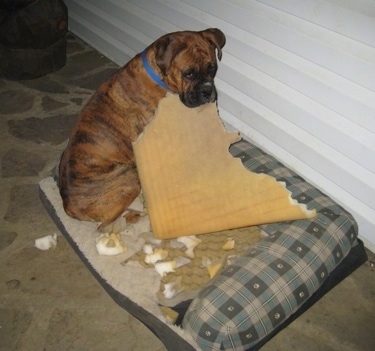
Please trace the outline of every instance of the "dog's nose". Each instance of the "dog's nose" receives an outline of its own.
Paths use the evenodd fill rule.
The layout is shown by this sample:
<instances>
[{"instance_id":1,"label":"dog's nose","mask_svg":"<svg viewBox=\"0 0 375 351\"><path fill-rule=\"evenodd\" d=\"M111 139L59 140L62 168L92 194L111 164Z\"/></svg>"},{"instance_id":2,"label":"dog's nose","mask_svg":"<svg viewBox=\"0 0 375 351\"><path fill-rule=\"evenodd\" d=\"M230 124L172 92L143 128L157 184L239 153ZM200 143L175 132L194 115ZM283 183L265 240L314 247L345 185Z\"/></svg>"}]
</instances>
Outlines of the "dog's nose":
<instances>
[{"instance_id":1,"label":"dog's nose","mask_svg":"<svg viewBox=\"0 0 375 351\"><path fill-rule=\"evenodd\" d=\"M211 96L213 92L213 88L212 84L209 83L202 86L200 93L203 98L207 99Z\"/></svg>"}]
</instances>

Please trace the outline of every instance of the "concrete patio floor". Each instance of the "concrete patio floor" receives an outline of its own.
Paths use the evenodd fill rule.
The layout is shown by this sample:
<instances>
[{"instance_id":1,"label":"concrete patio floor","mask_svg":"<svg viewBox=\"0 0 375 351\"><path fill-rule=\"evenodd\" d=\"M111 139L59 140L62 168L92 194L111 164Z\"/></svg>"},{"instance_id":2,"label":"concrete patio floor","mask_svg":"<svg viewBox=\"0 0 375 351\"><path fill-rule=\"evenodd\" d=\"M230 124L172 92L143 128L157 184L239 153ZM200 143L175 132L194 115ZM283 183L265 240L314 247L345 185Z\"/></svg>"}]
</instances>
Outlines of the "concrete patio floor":
<instances>
[{"instance_id":1,"label":"concrete patio floor","mask_svg":"<svg viewBox=\"0 0 375 351\"><path fill-rule=\"evenodd\" d=\"M38 182L53 172L79 111L101 82L118 68L115 64L73 35L68 33L67 63L61 70L38 79L27 81L9 81L0 79L0 155L1 162L0 181L1 196L0 207L0 351L25 350L66 351L105 350L140 351L147 350L162 351L166 348L144 325L117 305L89 272L60 233L40 202L38 192ZM369 260L326 295L315 305L263 347L262 351L290 350L317 351L369 351L375 349L375 254L368 252ZM48 251L40 251L34 247L34 239L58 232L58 246Z\"/></svg>"}]
</instances>

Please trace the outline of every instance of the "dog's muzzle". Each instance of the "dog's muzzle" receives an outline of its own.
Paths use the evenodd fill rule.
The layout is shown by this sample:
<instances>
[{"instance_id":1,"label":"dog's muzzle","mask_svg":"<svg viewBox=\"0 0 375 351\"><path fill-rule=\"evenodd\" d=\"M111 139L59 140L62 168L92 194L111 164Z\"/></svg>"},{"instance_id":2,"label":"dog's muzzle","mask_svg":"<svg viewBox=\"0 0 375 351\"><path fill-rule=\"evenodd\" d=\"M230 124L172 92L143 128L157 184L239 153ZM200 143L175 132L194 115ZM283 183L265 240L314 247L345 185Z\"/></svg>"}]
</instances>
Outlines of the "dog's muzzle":
<instances>
[{"instance_id":1,"label":"dog's muzzle","mask_svg":"<svg viewBox=\"0 0 375 351\"><path fill-rule=\"evenodd\" d=\"M185 92L180 94L180 99L186 106L191 108L200 106L206 103L213 102L217 100L217 94L216 89L213 82L206 82L199 85L193 90L189 92Z\"/></svg>"}]
</instances>

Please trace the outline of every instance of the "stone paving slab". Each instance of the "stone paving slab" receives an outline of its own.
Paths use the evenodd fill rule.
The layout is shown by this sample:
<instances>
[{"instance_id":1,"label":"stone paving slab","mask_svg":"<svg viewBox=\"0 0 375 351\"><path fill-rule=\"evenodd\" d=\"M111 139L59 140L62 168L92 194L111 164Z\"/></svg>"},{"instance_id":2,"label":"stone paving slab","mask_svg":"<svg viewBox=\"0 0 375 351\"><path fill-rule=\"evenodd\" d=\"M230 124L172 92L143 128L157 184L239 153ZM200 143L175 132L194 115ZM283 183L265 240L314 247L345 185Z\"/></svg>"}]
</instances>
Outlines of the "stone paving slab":
<instances>
[{"instance_id":1,"label":"stone paving slab","mask_svg":"<svg viewBox=\"0 0 375 351\"><path fill-rule=\"evenodd\" d=\"M53 173L78 114L83 105L102 81L118 69L116 65L74 36L68 35L67 65L59 71L38 79L27 81L8 81L0 78L0 188L1 192L0 211L0 351L26 350L71 351L98 350L125 350L134 351L151 350L162 351L166 348L145 326L117 305L106 293L87 269L62 236L58 234L58 244L55 250L41 251L34 247L35 238L59 232L39 200L38 185L40 180Z\"/></svg>"}]
</instances>

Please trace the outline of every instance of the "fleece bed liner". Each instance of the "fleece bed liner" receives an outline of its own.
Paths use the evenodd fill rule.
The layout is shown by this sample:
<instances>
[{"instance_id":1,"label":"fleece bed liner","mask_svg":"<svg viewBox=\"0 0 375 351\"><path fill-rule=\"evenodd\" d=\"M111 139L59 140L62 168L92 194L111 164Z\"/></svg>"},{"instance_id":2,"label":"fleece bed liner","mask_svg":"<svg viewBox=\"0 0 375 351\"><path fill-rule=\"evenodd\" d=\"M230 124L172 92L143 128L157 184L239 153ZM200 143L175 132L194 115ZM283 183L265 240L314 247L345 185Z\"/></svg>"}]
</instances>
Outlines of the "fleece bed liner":
<instances>
[{"instance_id":1,"label":"fleece bed liner","mask_svg":"<svg viewBox=\"0 0 375 351\"><path fill-rule=\"evenodd\" d=\"M80 222L72 219L65 214L56 183L52 176L42 180L39 185L40 197L45 208L63 235L90 271L115 302L146 325L164 344L168 350L192 350L201 349L200 345L196 343L197 337L180 326L192 300L185 300L172 308L180 314L175 325L167 323L160 312L157 300L153 297L157 291L146 291L140 287L145 283L140 279L138 292L124 290L121 280L121 275L109 277L104 274L99 262L108 259L97 255L95 251L95 236L91 233L96 231L97 223ZM335 286L349 275L368 259L362 242L355 238L347 254L331 271L328 276L315 292L292 313L264 336L247 347L245 346L241 349L250 350L258 350L269 340L309 308ZM250 159L252 150L260 151L244 140L237 149L231 151L236 157L241 157L246 166L253 171L256 171L253 166L246 165L246 158ZM134 271L129 273L139 276L144 275L144 269L136 265L128 267ZM160 279L149 269L147 274L143 278L157 283ZM113 260L117 261L119 269L124 269L120 264L124 258L110 257L113 269ZM261 167L257 164L258 171L267 173L265 166ZM293 174L293 176L304 182L300 177ZM277 167L283 167L280 163L276 163ZM270 226L275 229L276 223ZM132 251L127 254L132 255Z\"/></svg>"}]
</instances>

